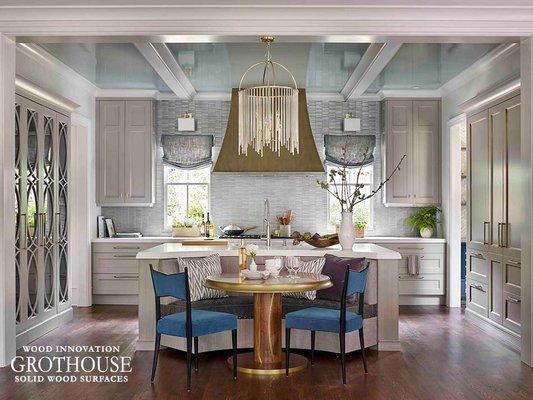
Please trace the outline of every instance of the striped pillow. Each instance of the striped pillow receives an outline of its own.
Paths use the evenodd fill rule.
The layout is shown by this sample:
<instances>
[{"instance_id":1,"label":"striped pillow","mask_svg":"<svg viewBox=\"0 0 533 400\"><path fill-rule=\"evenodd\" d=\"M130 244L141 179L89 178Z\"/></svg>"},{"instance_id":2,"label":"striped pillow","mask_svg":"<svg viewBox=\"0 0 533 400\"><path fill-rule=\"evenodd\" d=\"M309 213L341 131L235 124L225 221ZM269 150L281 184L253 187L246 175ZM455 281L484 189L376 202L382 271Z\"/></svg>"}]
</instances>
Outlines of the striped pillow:
<instances>
[{"instance_id":1,"label":"striped pillow","mask_svg":"<svg viewBox=\"0 0 533 400\"><path fill-rule=\"evenodd\" d=\"M219 254L216 254L205 257L191 258L178 258L178 267L180 272L184 271L184 267L188 268L189 283L191 302L192 302L204 299L227 297L227 294L223 291L208 288L204 286L205 279L209 276L222 273L221 264Z\"/></svg>"},{"instance_id":2,"label":"striped pillow","mask_svg":"<svg viewBox=\"0 0 533 400\"><path fill-rule=\"evenodd\" d=\"M300 268L298 272L305 273L320 274L325 264L325 259L323 257L308 261L300 261ZM300 292L284 293L285 296L295 298L301 298L309 300L315 300L317 291L307 291L305 292Z\"/></svg>"}]
</instances>

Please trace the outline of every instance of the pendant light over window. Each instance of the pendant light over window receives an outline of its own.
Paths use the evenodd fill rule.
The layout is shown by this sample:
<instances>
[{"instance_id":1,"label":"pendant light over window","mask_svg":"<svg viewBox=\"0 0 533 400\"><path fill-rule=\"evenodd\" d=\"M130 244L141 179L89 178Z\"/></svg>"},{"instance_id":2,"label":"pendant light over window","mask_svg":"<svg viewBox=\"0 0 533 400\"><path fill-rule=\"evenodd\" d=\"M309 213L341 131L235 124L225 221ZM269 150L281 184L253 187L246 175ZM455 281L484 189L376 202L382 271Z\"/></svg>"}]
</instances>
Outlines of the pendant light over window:
<instances>
[{"instance_id":1,"label":"pendant light over window","mask_svg":"<svg viewBox=\"0 0 533 400\"><path fill-rule=\"evenodd\" d=\"M251 65L240 79L238 96L239 102L239 154L247 155L249 145L261 156L265 147L280 155L281 147L285 147L291 154L299 153L298 112L298 96L299 92L295 78L289 70L281 64L272 60L270 50L274 37L261 37L261 42L266 44L265 60ZM243 88L243 81L248 72L261 66L263 67L262 78L262 85ZM294 86L283 86L277 85L275 68L278 67L288 73Z\"/></svg>"}]
</instances>

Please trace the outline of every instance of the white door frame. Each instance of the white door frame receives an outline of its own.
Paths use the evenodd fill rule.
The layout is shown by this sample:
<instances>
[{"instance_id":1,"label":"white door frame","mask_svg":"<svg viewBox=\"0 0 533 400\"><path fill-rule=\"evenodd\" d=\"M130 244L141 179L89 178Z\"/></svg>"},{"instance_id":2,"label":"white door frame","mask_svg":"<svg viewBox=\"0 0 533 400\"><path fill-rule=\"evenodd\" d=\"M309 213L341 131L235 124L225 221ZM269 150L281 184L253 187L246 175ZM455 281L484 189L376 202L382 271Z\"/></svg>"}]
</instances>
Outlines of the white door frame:
<instances>
[{"instance_id":1,"label":"white door frame","mask_svg":"<svg viewBox=\"0 0 533 400\"><path fill-rule=\"evenodd\" d=\"M447 120L447 129L442 141L443 147L443 189L442 193L444 194L442 203L444 218L444 231L447 244L447 294L446 303L448 307L461 307L461 142L460 131L454 128L462 124L466 125L466 115L462 114Z\"/></svg>"}]
</instances>

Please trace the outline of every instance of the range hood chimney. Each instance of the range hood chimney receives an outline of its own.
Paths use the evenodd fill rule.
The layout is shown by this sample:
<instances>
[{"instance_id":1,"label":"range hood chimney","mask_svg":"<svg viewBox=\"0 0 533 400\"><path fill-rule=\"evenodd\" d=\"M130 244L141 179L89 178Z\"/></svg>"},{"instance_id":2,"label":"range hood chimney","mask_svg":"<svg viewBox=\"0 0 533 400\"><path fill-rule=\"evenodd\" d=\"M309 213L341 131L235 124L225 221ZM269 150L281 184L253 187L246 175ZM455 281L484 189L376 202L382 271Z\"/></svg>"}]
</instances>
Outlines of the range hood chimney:
<instances>
[{"instance_id":1,"label":"range hood chimney","mask_svg":"<svg viewBox=\"0 0 533 400\"><path fill-rule=\"evenodd\" d=\"M215 165L213 172L243 172L258 173L295 172L299 173L310 172L324 172L324 167L317 150L312 133L308 114L305 89L299 89L298 117L299 121L299 153L293 155L283 146L280 155L264 147L263 158L250 147L247 156L239 154L238 143L238 89L232 89L231 104L227 127L220 152Z\"/></svg>"}]
</instances>

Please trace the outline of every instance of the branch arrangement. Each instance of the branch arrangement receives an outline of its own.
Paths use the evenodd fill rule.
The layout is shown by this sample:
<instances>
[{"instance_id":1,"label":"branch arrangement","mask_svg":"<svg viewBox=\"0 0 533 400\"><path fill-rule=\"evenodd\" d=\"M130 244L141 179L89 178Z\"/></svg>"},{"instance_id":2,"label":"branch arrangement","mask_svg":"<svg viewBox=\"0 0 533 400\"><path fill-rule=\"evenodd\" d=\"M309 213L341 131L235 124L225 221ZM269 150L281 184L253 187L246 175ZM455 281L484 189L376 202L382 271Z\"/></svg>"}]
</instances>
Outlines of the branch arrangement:
<instances>
[{"instance_id":1,"label":"branch arrangement","mask_svg":"<svg viewBox=\"0 0 533 400\"><path fill-rule=\"evenodd\" d=\"M341 206L342 212L353 212L354 207L358 204L376 195L392 177L397 171L401 170L401 165L406 156L405 153L396 166L388 176L374 189L367 195L361 192L365 185L359 183L362 169L366 162L370 158L368 147L363 154L363 159L358 171L355 184L349 184L347 174L348 164L346 160L346 144L343 148L342 166L340 168L331 170L328 175L328 181L324 181L316 180L321 188L326 190L338 200ZM353 192L350 192L350 186L354 186Z\"/></svg>"}]
</instances>

